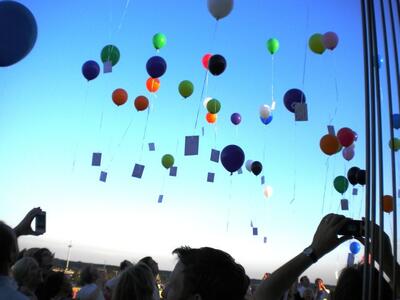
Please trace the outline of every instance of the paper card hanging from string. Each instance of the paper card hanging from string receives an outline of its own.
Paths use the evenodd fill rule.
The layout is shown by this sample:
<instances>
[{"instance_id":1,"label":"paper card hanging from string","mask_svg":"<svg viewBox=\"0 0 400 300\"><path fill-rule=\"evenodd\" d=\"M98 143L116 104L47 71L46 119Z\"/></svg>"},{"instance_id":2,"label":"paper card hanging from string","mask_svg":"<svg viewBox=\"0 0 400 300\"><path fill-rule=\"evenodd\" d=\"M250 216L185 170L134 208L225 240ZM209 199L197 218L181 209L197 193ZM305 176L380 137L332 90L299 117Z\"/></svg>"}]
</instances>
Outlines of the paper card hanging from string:
<instances>
[{"instance_id":1,"label":"paper card hanging from string","mask_svg":"<svg viewBox=\"0 0 400 300\"><path fill-rule=\"evenodd\" d=\"M258 228L257 227L253 227L252 229L253 233L253 236L257 236L258 234Z\"/></svg>"},{"instance_id":2,"label":"paper card hanging from string","mask_svg":"<svg viewBox=\"0 0 400 300\"><path fill-rule=\"evenodd\" d=\"M267 237L264 237L263 240L264 243L267 243Z\"/></svg>"},{"instance_id":3,"label":"paper card hanging from string","mask_svg":"<svg viewBox=\"0 0 400 300\"><path fill-rule=\"evenodd\" d=\"M328 128L328 132L330 135L334 135L335 136L336 135L335 130L333 125L328 125L327 128Z\"/></svg>"},{"instance_id":4,"label":"paper card hanging from string","mask_svg":"<svg viewBox=\"0 0 400 300\"><path fill-rule=\"evenodd\" d=\"M357 194L358 196L358 189L357 188L353 188L352 193L352 195L356 196Z\"/></svg>"},{"instance_id":5,"label":"paper card hanging from string","mask_svg":"<svg viewBox=\"0 0 400 300\"><path fill-rule=\"evenodd\" d=\"M162 203L163 199L163 195L159 195L158 200L157 202L160 203Z\"/></svg>"},{"instance_id":6,"label":"paper card hanging from string","mask_svg":"<svg viewBox=\"0 0 400 300\"><path fill-rule=\"evenodd\" d=\"M341 202L341 208L343 211L347 211L349 208L348 204L348 200L346 199L342 199Z\"/></svg>"},{"instance_id":7,"label":"paper card hanging from string","mask_svg":"<svg viewBox=\"0 0 400 300\"><path fill-rule=\"evenodd\" d=\"M261 185L265 184L265 176L263 176L265 175L261 176Z\"/></svg>"},{"instance_id":8,"label":"paper card hanging from string","mask_svg":"<svg viewBox=\"0 0 400 300\"><path fill-rule=\"evenodd\" d=\"M355 258L354 254L350 253L348 253L347 263L347 267L350 267L354 265Z\"/></svg>"},{"instance_id":9,"label":"paper card hanging from string","mask_svg":"<svg viewBox=\"0 0 400 300\"><path fill-rule=\"evenodd\" d=\"M100 166L101 164L102 153L98 153L94 152L92 155L92 166Z\"/></svg>"},{"instance_id":10,"label":"paper card hanging from string","mask_svg":"<svg viewBox=\"0 0 400 300\"><path fill-rule=\"evenodd\" d=\"M132 177L139 178L139 180L142 176L144 171L145 166L144 165L136 164L135 164L132 175Z\"/></svg>"},{"instance_id":11,"label":"paper card hanging from string","mask_svg":"<svg viewBox=\"0 0 400 300\"><path fill-rule=\"evenodd\" d=\"M208 172L207 181L208 182L214 182L214 180L215 174L211 172Z\"/></svg>"},{"instance_id":12,"label":"paper card hanging from string","mask_svg":"<svg viewBox=\"0 0 400 300\"><path fill-rule=\"evenodd\" d=\"M103 182L106 182L107 176L107 172L101 171L99 180Z\"/></svg>"},{"instance_id":13,"label":"paper card hanging from string","mask_svg":"<svg viewBox=\"0 0 400 300\"><path fill-rule=\"evenodd\" d=\"M219 162L220 153L221 152L215 149L211 149L211 153L210 160L217 163Z\"/></svg>"},{"instance_id":14,"label":"paper card hanging from string","mask_svg":"<svg viewBox=\"0 0 400 300\"><path fill-rule=\"evenodd\" d=\"M112 71L112 62L110 61L105 61L103 65L103 73L111 73Z\"/></svg>"},{"instance_id":15,"label":"paper card hanging from string","mask_svg":"<svg viewBox=\"0 0 400 300\"><path fill-rule=\"evenodd\" d=\"M202 136L206 135L205 134L205 130L203 126L201 130L202 130Z\"/></svg>"},{"instance_id":16,"label":"paper card hanging from string","mask_svg":"<svg viewBox=\"0 0 400 300\"><path fill-rule=\"evenodd\" d=\"M308 121L308 115L307 104L305 103L297 103L295 106L295 121Z\"/></svg>"},{"instance_id":17,"label":"paper card hanging from string","mask_svg":"<svg viewBox=\"0 0 400 300\"><path fill-rule=\"evenodd\" d=\"M251 219L250 226L253 227L253 223Z\"/></svg>"},{"instance_id":18,"label":"paper card hanging from string","mask_svg":"<svg viewBox=\"0 0 400 300\"><path fill-rule=\"evenodd\" d=\"M150 151L155 151L155 143L150 143L148 144L149 150Z\"/></svg>"},{"instance_id":19,"label":"paper card hanging from string","mask_svg":"<svg viewBox=\"0 0 400 300\"><path fill-rule=\"evenodd\" d=\"M173 177L176 177L177 175L177 167L175 166L171 167L170 170L169 175Z\"/></svg>"},{"instance_id":20,"label":"paper card hanging from string","mask_svg":"<svg viewBox=\"0 0 400 300\"><path fill-rule=\"evenodd\" d=\"M238 171L238 174L242 174L243 172L243 171L241 167Z\"/></svg>"},{"instance_id":21,"label":"paper card hanging from string","mask_svg":"<svg viewBox=\"0 0 400 300\"><path fill-rule=\"evenodd\" d=\"M276 102L274 99L271 104L271 110L275 110L276 106Z\"/></svg>"},{"instance_id":22,"label":"paper card hanging from string","mask_svg":"<svg viewBox=\"0 0 400 300\"><path fill-rule=\"evenodd\" d=\"M398 191L398 198L400 198L400 188Z\"/></svg>"},{"instance_id":23,"label":"paper card hanging from string","mask_svg":"<svg viewBox=\"0 0 400 300\"><path fill-rule=\"evenodd\" d=\"M199 143L199 136L186 136L185 139L185 152L184 154L185 156L198 155Z\"/></svg>"}]
</instances>

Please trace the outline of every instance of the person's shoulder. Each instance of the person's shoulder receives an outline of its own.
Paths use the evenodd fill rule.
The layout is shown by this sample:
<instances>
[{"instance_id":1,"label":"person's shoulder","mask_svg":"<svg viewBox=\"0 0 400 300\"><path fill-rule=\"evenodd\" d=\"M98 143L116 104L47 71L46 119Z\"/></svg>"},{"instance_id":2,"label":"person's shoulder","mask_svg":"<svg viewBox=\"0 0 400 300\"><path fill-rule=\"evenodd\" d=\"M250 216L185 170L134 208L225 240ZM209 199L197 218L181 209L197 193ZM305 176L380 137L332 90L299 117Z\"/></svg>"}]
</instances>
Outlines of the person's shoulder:
<instances>
[{"instance_id":1,"label":"person's shoulder","mask_svg":"<svg viewBox=\"0 0 400 300\"><path fill-rule=\"evenodd\" d=\"M15 290L10 287L0 287L0 300L29 300L29 298L20 292Z\"/></svg>"}]
</instances>

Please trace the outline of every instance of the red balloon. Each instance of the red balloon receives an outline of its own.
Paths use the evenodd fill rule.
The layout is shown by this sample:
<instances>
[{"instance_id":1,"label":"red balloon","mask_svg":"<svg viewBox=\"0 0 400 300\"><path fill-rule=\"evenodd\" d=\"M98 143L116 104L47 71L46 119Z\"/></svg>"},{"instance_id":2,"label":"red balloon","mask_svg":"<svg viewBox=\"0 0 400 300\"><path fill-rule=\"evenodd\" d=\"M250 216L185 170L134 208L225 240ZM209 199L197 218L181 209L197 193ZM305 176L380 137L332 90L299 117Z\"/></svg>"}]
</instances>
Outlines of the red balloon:
<instances>
[{"instance_id":1,"label":"red balloon","mask_svg":"<svg viewBox=\"0 0 400 300\"><path fill-rule=\"evenodd\" d=\"M212 55L213 54L207 53L209 54L205 54L202 59L202 63L204 67L204 68L208 70L209 61Z\"/></svg>"},{"instance_id":2,"label":"red balloon","mask_svg":"<svg viewBox=\"0 0 400 300\"><path fill-rule=\"evenodd\" d=\"M126 103L128 99L128 95L126 91L124 89L120 88L119 88L115 90L114 91L112 94L112 99L114 103L118 106L122 105Z\"/></svg>"},{"instance_id":3,"label":"red balloon","mask_svg":"<svg viewBox=\"0 0 400 300\"><path fill-rule=\"evenodd\" d=\"M352 145L355 140L355 135L353 131L349 128L345 127L343 128L341 128L337 133L337 137L341 145L345 147L350 147L348 146Z\"/></svg>"},{"instance_id":4,"label":"red balloon","mask_svg":"<svg viewBox=\"0 0 400 300\"><path fill-rule=\"evenodd\" d=\"M135 98L134 104L135 108L139 111L142 111L146 109L149 105L149 100L144 96L139 96Z\"/></svg>"}]
</instances>

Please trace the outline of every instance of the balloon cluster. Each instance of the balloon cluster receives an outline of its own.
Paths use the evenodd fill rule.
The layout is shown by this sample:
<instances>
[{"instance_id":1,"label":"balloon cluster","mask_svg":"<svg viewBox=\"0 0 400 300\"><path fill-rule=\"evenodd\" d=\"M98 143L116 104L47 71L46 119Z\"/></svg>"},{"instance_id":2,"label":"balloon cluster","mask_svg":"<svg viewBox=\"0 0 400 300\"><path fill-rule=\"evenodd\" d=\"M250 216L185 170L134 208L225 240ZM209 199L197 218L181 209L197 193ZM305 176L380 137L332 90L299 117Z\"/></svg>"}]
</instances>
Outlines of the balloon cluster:
<instances>
[{"instance_id":1,"label":"balloon cluster","mask_svg":"<svg viewBox=\"0 0 400 300\"><path fill-rule=\"evenodd\" d=\"M268 125L272 120L273 119L272 110L270 106L266 104L265 104L261 106L259 111L260 115L260 119L263 124Z\"/></svg>"},{"instance_id":2,"label":"balloon cluster","mask_svg":"<svg viewBox=\"0 0 400 300\"><path fill-rule=\"evenodd\" d=\"M120 106L126 103L128 99L128 94L124 89L120 88L113 90L112 97L112 99L114 103L118 106ZM135 98L134 103L134 107L135 107L137 111L143 111L147 109L149 105L149 100L144 96L139 96Z\"/></svg>"},{"instance_id":3,"label":"balloon cluster","mask_svg":"<svg viewBox=\"0 0 400 300\"><path fill-rule=\"evenodd\" d=\"M247 160L245 166L248 171L256 175L257 177L262 171L263 167L260 161Z\"/></svg>"},{"instance_id":4,"label":"balloon cluster","mask_svg":"<svg viewBox=\"0 0 400 300\"><path fill-rule=\"evenodd\" d=\"M206 115L206 119L208 123L215 123L217 119L217 115L221 108L221 103L216 99L214 99L209 97L205 99L203 104L207 110L208 112Z\"/></svg>"},{"instance_id":5,"label":"balloon cluster","mask_svg":"<svg viewBox=\"0 0 400 300\"><path fill-rule=\"evenodd\" d=\"M339 39L336 33L332 32L327 32L324 34L316 33L312 35L309 39L309 47L311 51L317 54L323 54L326 49L333 50L337 47L339 40Z\"/></svg>"},{"instance_id":6,"label":"balloon cluster","mask_svg":"<svg viewBox=\"0 0 400 300\"><path fill-rule=\"evenodd\" d=\"M102 50L100 54L101 61L105 64L106 63L110 63L112 67L113 66L117 64L120 58L120 54L119 50L116 46L112 45L106 45ZM96 61L92 60L87 60L82 66L82 73L85 78L89 81L93 80L93 79L97 78L100 72L100 67L98 63Z\"/></svg>"},{"instance_id":7,"label":"balloon cluster","mask_svg":"<svg viewBox=\"0 0 400 300\"><path fill-rule=\"evenodd\" d=\"M336 135L331 134L327 134L323 136L320 140L320 147L323 152L328 155L332 155L338 153L343 149L342 154L345 160L349 161L353 158L355 154L354 150L355 146L354 142L356 141L358 137L356 133L349 128L345 127L339 130Z\"/></svg>"},{"instance_id":8,"label":"balloon cluster","mask_svg":"<svg viewBox=\"0 0 400 300\"><path fill-rule=\"evenodd\" d=\"M287 91L284 96L284 104L285 106L290 112L295 113L295 108L297 104L302 103L306 103L306 99L305 95L301 90L294 88Z\"/></svg>"},{"instance_id":9,"label":"balloon cluster","mask_svg":"<svg viewBox=\"0 0 400 300\"><path fill-rule=\"evenodd\" d=\"M366 184L366 171L361 169L357 167L353 167L349 169L347 173L347 178L348 180L353 186L357 184L364 185Z\"/></svg>"}]
</instances>

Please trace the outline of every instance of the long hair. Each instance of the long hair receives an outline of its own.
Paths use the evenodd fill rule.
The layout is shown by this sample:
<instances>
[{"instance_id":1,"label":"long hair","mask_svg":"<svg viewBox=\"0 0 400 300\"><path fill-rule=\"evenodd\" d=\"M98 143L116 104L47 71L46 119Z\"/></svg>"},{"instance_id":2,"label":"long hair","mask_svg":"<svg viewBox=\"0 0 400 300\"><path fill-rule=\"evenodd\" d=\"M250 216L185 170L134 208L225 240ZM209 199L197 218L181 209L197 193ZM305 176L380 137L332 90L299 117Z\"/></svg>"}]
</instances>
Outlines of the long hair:
<instances>
[{"instance_id":1,"label":"long hair","mask_svg":"<svg viewBox=\"0 0 400 300\"><path fill-rule=\"evenodd\" d=\"M155 286L154 283L154 278L151 270L145 263L139 263L135 265L130 267L129 267L121 273L118 283L113 293L112 300L152 300Z\"/></svg>"}]
</instances>

